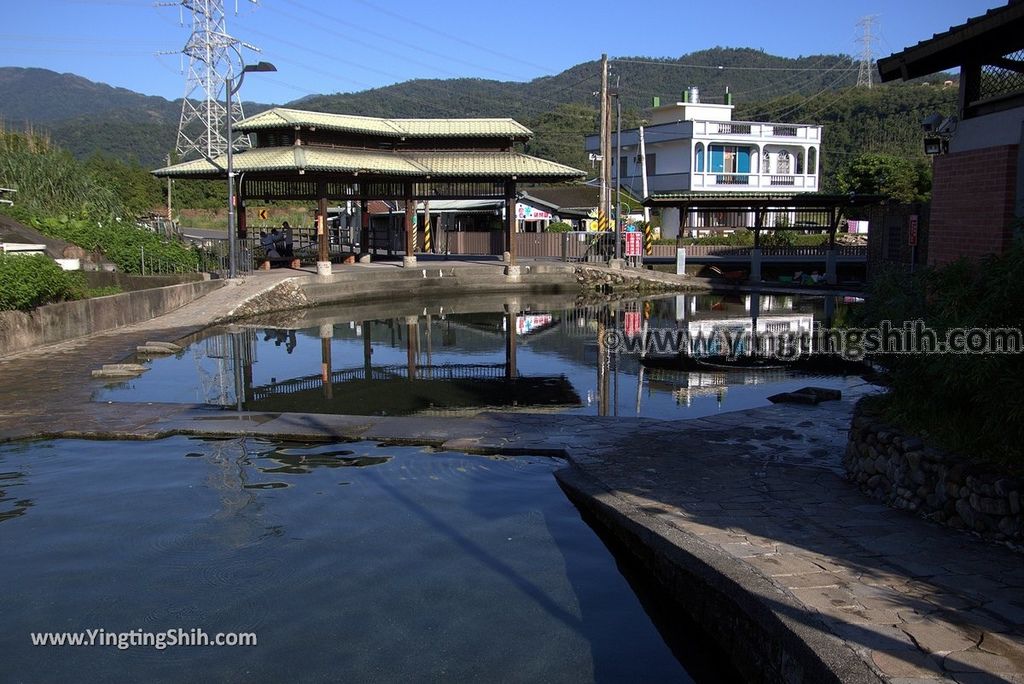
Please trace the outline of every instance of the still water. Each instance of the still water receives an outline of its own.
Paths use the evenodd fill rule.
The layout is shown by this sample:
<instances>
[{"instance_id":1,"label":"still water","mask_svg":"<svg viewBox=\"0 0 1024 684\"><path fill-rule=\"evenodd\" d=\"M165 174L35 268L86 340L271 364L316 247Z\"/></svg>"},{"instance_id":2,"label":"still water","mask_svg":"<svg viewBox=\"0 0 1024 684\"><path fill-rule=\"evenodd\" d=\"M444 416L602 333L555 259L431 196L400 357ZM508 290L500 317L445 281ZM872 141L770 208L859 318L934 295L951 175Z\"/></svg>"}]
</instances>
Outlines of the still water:
<instances>
[{"instance_id":1,"label":"still water","mask_svg":"<svg viewBox=\"0 0 1024 684\"><path fill-rule=\"evenodd\" d=\"M150 370L136 380L98 386L93 398L103 401L202 403L258 411L293 411L369 415L469 414L485 410L548 411L595 415L689 418L768 405L767 396L812 384L839 389L862 382L854 369L826 365L770 364L766 367L728 367L651 349L613 350L607 344L609 333L634 340L659 330L711 335L720 330L805 331L840 320L855 303L838 298L779 295L703 294L580 305L575 300L526 296L514 298L487 297L439 302L320 308L210 331L177 356L149 361Z\"/></svg>"},{"instance_id":2,"label":"still water","mask_svg":"<svg viewBox=\"0 0 1024 684\"><path fill-rule=\"evenodd\" d=\"M0 649L4 681L292 681L691 681L650 621L607 550L560 491L551 473L564 464L544 457L489 458L364 442L337 444L283 444L250 439L213 441L174 437L150 443L61 441L0 445L0 540L7 551L0 566ZM32 647L31 632L157 632L176 629L257 634L254 648Z\"/></svg>"}]
</instances>

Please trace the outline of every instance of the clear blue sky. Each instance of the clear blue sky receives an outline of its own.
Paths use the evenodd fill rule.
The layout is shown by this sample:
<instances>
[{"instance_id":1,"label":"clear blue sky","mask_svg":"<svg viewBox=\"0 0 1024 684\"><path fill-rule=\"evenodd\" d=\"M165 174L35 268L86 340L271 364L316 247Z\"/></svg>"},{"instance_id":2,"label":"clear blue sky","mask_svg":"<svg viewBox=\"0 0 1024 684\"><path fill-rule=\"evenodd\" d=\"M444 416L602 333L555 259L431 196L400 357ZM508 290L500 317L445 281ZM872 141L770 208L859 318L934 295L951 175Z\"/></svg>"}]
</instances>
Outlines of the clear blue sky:
<instances>
[{"instance_id":1,"label":"clear blue sky","mask_svg":"<svg viewBox=\"0 0 1024 684\"><path fill-rule=\"evenodd\" d=\"M280 104L309 94L357 91L416 78L472 77L522 81L553 74L606 52L611 56L675 57L707 47L751 47L786 56L858 52L856 22L864 15L877 14L875 54L882 57L1005 3L995 0L793 0L767 3L749 0L624 3L601 0L522 0L499 2L377 0L239 0L225 0L229 33L262 49L261 56L248 51L247 60L265 59L277 64L277 74L251 74L241 95L247 100ZM156 55L160 51L180 51L190 32L189 15L179 24L179 6L156 7L153 0L0 0L0 66L30 66L74 73L96 81L170 99L183 96L184 82L179 55Z\"/></svg>"}]
</instances>

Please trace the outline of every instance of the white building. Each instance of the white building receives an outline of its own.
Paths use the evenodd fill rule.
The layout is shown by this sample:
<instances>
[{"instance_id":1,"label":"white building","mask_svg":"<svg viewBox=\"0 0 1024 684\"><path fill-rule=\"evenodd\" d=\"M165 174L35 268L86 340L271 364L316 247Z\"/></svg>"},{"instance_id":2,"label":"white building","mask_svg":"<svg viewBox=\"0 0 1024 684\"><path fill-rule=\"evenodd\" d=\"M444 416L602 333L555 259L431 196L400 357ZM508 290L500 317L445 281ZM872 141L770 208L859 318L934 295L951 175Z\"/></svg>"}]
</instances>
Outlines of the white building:
<instances>
[{"instance_id":1,"label":"white building","mask_svg":"<svg viewBox=\"0 0 1024 684\"><path fill-rule=\"evenodd\" d=\"M613 180L618 168L622 169L621 183L637 196L643 197L655 194L696 192L788 193L799 192L815 192L819 190L819 167L822 127L812 125L732 121L733 104L700 103L695 87L684 94L688 101L654 107L649 126L622 131L620 153L614 131L612 140L612 172ZM676 237L679 227L678 210L666 209L662 217L662 234L666 237ZM647 173L647 193L643 191L640 150L641 130L644 138ZM600 153L600 139L597 134L586 138L586 150L593 153Z\"/></svg>"}]
</instances>

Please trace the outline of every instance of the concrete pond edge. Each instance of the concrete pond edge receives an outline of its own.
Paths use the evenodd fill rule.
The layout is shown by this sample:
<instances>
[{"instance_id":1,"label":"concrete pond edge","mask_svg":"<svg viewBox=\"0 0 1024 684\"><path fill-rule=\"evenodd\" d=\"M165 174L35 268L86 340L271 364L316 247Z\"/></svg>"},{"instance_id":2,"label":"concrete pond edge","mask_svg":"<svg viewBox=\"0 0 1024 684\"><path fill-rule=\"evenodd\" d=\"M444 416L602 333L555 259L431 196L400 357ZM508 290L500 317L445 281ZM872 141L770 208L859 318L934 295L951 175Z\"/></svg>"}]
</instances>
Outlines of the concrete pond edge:
<instances>
[{"instance_id":1,"label":"concrete pond edge","mask_svg":"<svg viewBox=\"0 0 1024 684\"><path fill-rule=\"evenodd\" d=\"M841 682L855 684L882 681L842 639L831 634L806 607L744 563L725 554L712 545L630 505L592 477L574 466L556 471L555 476L572 503L599 523L641 566L660 591L688 612L687 619L707 631L712 640L733 655L733 665L747 681L776 682Z\"/></svg>"}]
</instances>

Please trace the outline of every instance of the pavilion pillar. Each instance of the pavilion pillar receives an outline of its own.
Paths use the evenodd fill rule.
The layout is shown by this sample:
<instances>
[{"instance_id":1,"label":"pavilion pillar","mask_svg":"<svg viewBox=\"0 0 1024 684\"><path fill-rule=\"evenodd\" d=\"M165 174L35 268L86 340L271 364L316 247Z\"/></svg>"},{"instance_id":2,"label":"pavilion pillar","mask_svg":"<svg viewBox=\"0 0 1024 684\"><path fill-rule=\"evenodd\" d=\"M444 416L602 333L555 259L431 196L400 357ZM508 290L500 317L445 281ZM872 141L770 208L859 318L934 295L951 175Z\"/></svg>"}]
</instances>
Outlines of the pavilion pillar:
<instances>
[{"instance_id":1,"label":"pavilion pillar","mask_svg":"<svg viewBox=\"0 0 1024 684\"><path fill-rule=\"evenodd\" d=\"M406 318L407 336L407 367L408 379L412 380L416 379L418 372L417 364L418 350L418 334L419 330L417 317L413 316Z\"/></svg>"},{"instance_id":2,"label":"pavilion pillar","mask_svg":"<svg viewBox=\"0 0 1024 684\"><path fill-rule=\"evenodd\" d=\"M828 284L833 285L837 284L837 256L836 252L835 239L838 226L839 213L834 206L830 211L829 236L828 247L826 251L825 279Z\"/></svg>"},{"instance_id":3,"label":"pavilion pillar","mask_svg":"<svg viewBox=\"0 0 1024 684\"><path fill-rule=\"evenodd\" d=\"M405 255L403 258L403 266L408 267L416 265L416 258L414 253L415 239L415 227L414 223L415 207L415 203L413 197L413 188L411 183L405 183L404 188L404 201L405 209L404 218L405 240Z\"/></svg>"},{"instance_id":4,"label":"pavilion pillar","mask_svg":"<svg viewBox=\"0 0 1024 684\"><path fill-rule=\"evenodd\" d=\"M321 358L322 356L321 372L322 390L324 398L329 400L333 398L332 355L332 351L331 344L334 332L332 324L328 323L320 325L319 334L321 341Z\"/></svg>"},{"instance_id":5,"label":"pavilion pillar","mask_svg":"<svg viewBox=\"0 0 1024 684\"><path fill-rule=\"evenodd\" d=\"M519 279L520 269L517 263L517 249L516 230L517 226L516 211L516 183L514 179L505 182L505 245L508 259L505 272L510 278Z\"/></svg>"},{"instance_id":6,"label":"pavilion pillar","mask_svg":"<svg viewBox=\"0 0 1024 684\"><path fill-rule=\"evenodd\" d=\"M329 252L329 238L327 220L327 211L326 182L320 179L317 183L318 202L317 223L316 227L318 240L317 274L322 276L331 275L332 270Z\"/></svg>"},{"instance_id":7,"label":"pavilion pillar","mask_svg":"<svg viewBox=\"0 0 1024 684\"><path fill-rule=\"evenodd\" d=\"M365 380L369 381L372 380L372 352L371 321L363 321L361 326L363 341L363 350L364 372Z\"/></svg>"},{"instance_id":8,"label":"pavilion pillar","mask_svg":"<svg viewBox=\"0 0 1024 684\"><path fill-rule=\"evenodd\" d=\"M360 221L361 221L359 242L360 244L360 254L358 259L360 263L368 263L371 261L370 242L370 217L368 207L368 202L365 197L360 202Z\"/></svg>"},{"instance_id":9,"label":"pavilion pillar","mask_svg":"<svg viewBox=\"0 0 1024 684\"><path fill-rule=\"evenodd\" d=\"M517 357L516 322L517 312L510 307L505 316L505 357L505 376L508 381L518 376L517 365Z\"/></svg>"},{"instance_id":10,"label":"pavilion pillar","mask_svg":"<svg viewBox=\"0 0 1024 684\"><path fill-rule=\"evenodd\" d=\"M756 207L755 212L754 241L754 245L751 251L751 264L750 281L754 283L759 283L762 279L762 253L760 240L763 224L764 208Z\"/></svg>"}]
</instances>

